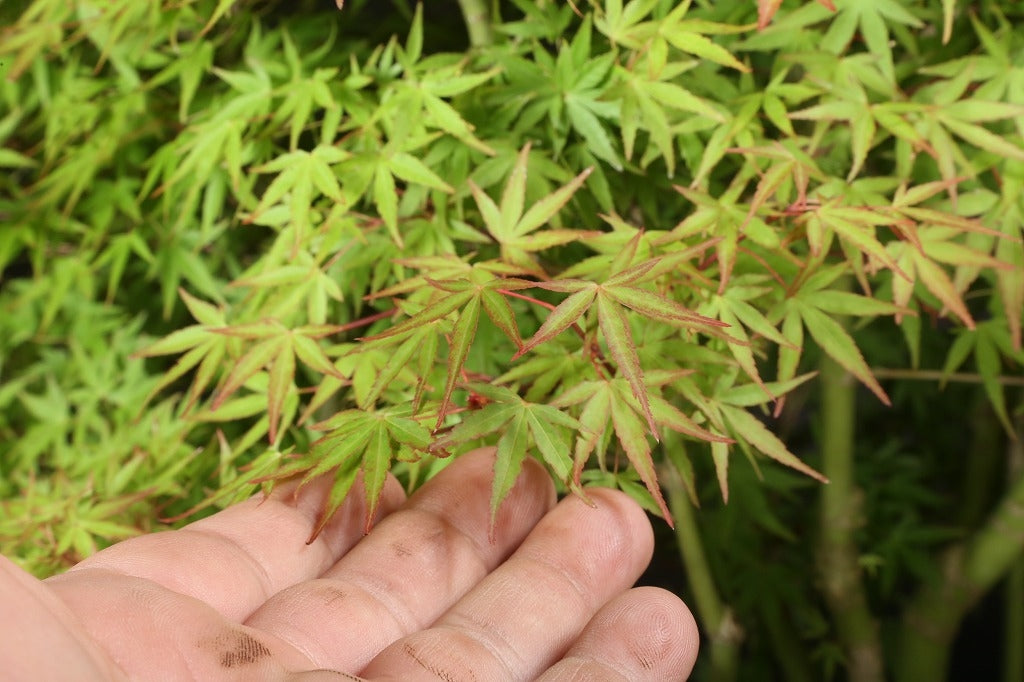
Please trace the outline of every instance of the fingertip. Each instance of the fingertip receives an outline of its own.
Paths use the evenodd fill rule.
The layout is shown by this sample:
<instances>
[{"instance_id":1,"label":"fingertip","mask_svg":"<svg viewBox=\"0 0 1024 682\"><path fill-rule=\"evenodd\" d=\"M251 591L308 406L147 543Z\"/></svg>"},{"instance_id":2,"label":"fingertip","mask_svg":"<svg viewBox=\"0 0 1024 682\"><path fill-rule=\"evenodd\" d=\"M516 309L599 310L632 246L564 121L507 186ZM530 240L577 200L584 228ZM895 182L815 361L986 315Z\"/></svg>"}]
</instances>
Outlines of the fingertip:
<instances>
[{"instance_id":1,"label":"fingertip","mask_svg":"<svg viewBox=\"0 0 1024 682\"><path fill-rule=\"evenodd\" d=\"M648 515L634 500L621 491L609 488L592 487L585 489L590 503L576 496L571 496L576 503L589 507L597 514L605 516L620 529L620 534L627 538L634 544L633 551L635 556L642 561L643 567L647 566L653 557L654 547L654 532Z\"/></svg>"},{"instance_id":2,"label":"fingertip","mask_svg":"<svg viewBox=\"0 0 1024 682\"><path fill-rule=\"evenodd\" d=\"M699 636L695 620L686 605L673 593L652 586L632 589L612 600L598 612L560 662L539 679L545 682L565 682L582 679L619 679L640 682L667 682L687 679L692 671L698 653Z\"/></svg>"},{"instance_id":3,"label":"fingertip","mask_svg":"<svg viewBox=\"0 0 1024 682\"><path fill-rule=\"evenodd\" d=\"M636 650L643 653L649 661L661 661L671 669L681 671L684 677L689 675L695 663L699 649L699 630L691 610L676 594L658 587L646 586L635 588L624 596L625 604L624 610L632 614L625 619L637 624L652 623L648 638L642 638L637 644Z\"/></svg>"}]
</instances>

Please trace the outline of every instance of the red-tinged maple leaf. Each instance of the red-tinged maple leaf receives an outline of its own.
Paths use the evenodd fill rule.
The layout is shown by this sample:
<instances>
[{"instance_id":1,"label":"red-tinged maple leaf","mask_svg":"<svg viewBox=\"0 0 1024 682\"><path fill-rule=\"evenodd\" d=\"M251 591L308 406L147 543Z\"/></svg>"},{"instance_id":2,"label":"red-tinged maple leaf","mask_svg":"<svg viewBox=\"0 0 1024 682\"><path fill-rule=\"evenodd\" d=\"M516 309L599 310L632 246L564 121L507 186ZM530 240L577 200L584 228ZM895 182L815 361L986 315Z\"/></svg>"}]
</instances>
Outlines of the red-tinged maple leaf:
<instances>
[{"instance_id":1,"label":"red-tinged maple leaf","mask_svg":"<svg viewBox=\"0 0 1024 682\"><path fill-rule=\"evenodd\" d=\"M662 372L645 379L644 394L648 402L643 407L634 394L634 388L623 378L585 382L568 389L552 403L552 407L565 407L578 404L582 405L579 417L580 427L574 454L573 481L578 484L584 467L604 435L611 426L624 452L650 493L661 513L669 524L673 525L672 517L659 488L647 429L644 424L645 416L655 423L655 428L664 427L700 440L729 443L731 439L714 434L699 425L657 393L648 389L675 380L687 372Z\"/></svg>"},{"instance_id":2,"label":"red-tinged maple leaf","mask_svg":"<svg viewBox=\"0 0 1024 682\"><path fill-rule=\"evenodd\" d=\"M717 336L721 335L721 328L729 325L690 310L668 297L640 286L660 273L657 267L665 257L657 257L625 269L612 275L601 284L583 280L560 280L536 283L537 287L571 294L553 310L531 339L525 342L513 359L523 355L535 347L552 339L573 325L593 306L596 311L598 329L619 372L629 383L646 419L650 431L657 439L657 430L644 384L642 371L627 310L647 318L700 331Z\"/></svg>"},{"instance_id":3,"label":"red-tinged maple leaf","mask_svg":"<svg viewBox=\"0 0 1024 682\"><path fill-rule=\"evenodd\" d=\"M464 366L474 339L482 310L491 320L518 348L522 345L515 316L507 299L500 291L528 288L534 285L528 281L497 278L482 269L472 269L465 279L437 281L427 278L426 283L446 294L433 300L419 312L385 331L361 340L376 345L397 345L407 340L409 334L458 312L449 337L448 372L435 428L440 428L447 414L455 386L461 378Z\"/></svg>"}]
</instances>

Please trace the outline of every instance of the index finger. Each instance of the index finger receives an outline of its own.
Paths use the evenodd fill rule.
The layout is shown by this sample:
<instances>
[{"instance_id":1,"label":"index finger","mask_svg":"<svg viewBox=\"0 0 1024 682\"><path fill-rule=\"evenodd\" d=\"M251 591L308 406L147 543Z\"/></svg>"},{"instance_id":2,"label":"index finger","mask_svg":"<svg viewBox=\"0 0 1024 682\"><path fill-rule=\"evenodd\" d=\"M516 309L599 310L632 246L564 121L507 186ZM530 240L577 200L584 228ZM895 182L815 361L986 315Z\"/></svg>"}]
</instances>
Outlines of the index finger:
<instances>
[{"instance_id":1,"label":"index finger","mask_svg":"<svg viewBox=\"0 0 1024 682\"><path fill-rule=\"evenodd\" d=\"M268 497L257 496L177 530L150 534L118 543L81 562L66 573L48 580L68 585L89 577L88 572L105 571L147 579L178 593L190 596L209 604L231 621L242 622L272 595L289 586L320 576L364 536L366 507L362 484L359 480L335 515L313 543L305 544L325 503L333 481L326 475L297 490L295 483L281 486ZM375 517L381 518L402 504L406 495L391 476L385 485Z\"/></svg>"}]
</instances>

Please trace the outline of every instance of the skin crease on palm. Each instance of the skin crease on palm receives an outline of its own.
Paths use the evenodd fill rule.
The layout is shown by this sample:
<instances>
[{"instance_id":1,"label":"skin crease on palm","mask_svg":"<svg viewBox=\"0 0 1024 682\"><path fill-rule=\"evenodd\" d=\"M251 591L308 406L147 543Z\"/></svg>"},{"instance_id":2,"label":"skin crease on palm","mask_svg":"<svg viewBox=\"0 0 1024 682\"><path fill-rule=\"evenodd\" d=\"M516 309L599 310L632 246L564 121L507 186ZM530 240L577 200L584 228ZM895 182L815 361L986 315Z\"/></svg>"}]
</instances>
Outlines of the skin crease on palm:
<instances>
[{"instance_id":1,"label":"skin crease on palm","mask_svg":"<svg viewBox=\"0 0 1024 682\"><path fill-rule=\"evenodd\" d=\"M395 479L386 484L374 530L364 538L364 496L353 493L313 544L305 544L330 483L321 479L300 490L283 487L263 503L258 496L180 530L147 535L107 548L60 576L39 582L0 556L0 669L5 680L343 680L546 681L677 681L688 677L697 653L698 635L691 613L674 594L655 588L630 588L652 557L652 528L640 508L619 491L590 490L593 508L573 495L557 503L548 473L530 459L500 510L493 541L488 538L489 499L494 451L483 449L460 457L407 501Z\"/></svg>"}]
</instances>

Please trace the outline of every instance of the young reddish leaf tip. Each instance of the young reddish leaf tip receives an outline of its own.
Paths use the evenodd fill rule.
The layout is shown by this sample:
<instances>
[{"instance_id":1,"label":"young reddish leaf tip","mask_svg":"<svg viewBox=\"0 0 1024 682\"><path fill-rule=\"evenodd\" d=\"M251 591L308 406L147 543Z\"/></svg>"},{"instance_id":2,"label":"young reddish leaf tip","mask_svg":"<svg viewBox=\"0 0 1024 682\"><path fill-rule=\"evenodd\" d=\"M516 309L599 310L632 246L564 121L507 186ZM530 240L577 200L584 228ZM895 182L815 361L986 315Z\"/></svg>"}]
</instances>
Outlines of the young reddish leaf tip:
<instances>
[{"instance_id":1,"label":"young reddish leaf tip","mask_svg":"<svg viewBox=\"0 0 1024 682\"><path fill-rule=\"evenodd\" d=\"M320 521L317 525L313 530L311 534L308 538L305 543L306 545L310 545L315 542L317 538L322 530L326 522Z\"/></svg>"}]
</instances>

